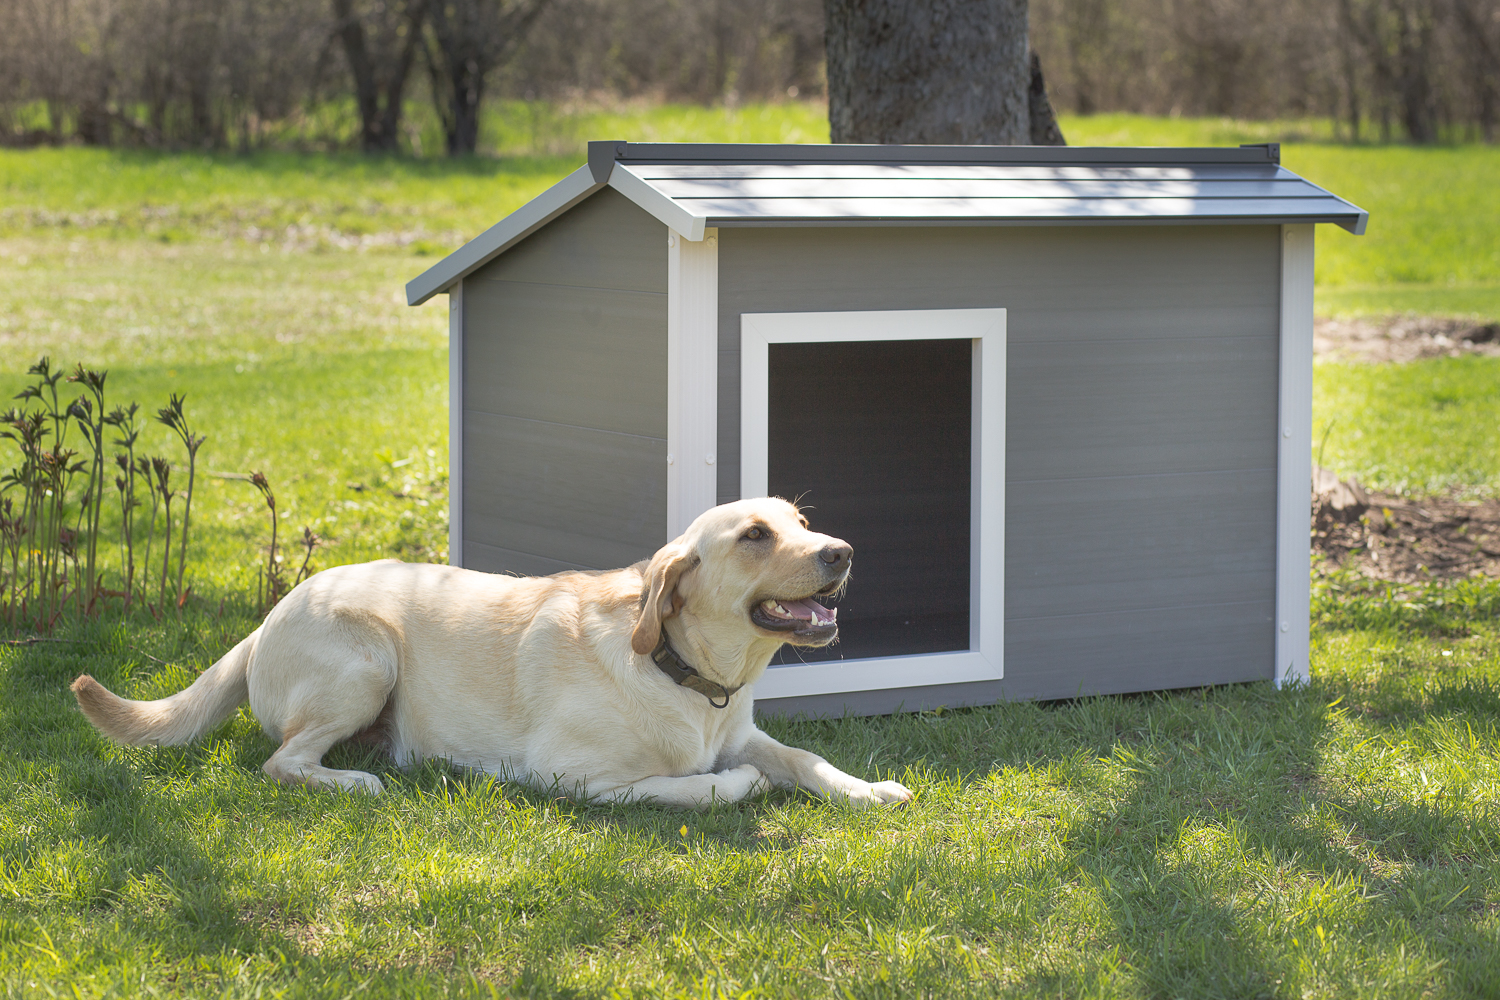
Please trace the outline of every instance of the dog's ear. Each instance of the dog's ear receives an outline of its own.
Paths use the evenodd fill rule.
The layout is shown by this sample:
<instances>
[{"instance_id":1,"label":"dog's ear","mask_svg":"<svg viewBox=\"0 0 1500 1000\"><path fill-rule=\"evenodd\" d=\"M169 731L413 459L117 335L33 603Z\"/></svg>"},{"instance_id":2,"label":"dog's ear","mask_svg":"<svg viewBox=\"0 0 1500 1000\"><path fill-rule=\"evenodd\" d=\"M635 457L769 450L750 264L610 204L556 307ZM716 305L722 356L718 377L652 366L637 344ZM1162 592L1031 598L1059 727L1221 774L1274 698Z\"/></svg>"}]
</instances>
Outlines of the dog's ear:
<instances>
[{"instance_id":1,"label":"dog's ear","mask_svg":"<svg viewBox=\"0 0 1500 1000\"><path fill-rule=\"evenodd\" d=\"M643 597L640 615L632 634L631 646L634 651L643 655L651 653L659 642L662 622L680 611L683 602L677 588L683 573L693 568L699 561L697 555L679 540L665 546L654 555L643 574Z\"/></svg>"}]
</instances>

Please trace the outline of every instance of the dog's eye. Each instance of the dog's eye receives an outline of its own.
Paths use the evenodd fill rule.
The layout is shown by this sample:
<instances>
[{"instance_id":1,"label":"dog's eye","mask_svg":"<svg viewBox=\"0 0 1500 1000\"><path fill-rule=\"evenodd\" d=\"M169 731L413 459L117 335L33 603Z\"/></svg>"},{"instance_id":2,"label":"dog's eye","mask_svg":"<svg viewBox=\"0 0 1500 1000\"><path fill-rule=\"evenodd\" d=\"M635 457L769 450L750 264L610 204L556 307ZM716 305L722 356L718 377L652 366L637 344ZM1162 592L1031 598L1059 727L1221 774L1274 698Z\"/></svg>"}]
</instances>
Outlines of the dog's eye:
<instances>
[{"instance_id":1,"label":"dog's eye","mask_svg":"<svg viewBox=\"0 0 1500 1000\"><path fill-rule=\"evenodd\" d=\"M748 540L758 540L767 537L767 532L758 525L749 529L743 537Z\"/></svg>"}]
</instances>

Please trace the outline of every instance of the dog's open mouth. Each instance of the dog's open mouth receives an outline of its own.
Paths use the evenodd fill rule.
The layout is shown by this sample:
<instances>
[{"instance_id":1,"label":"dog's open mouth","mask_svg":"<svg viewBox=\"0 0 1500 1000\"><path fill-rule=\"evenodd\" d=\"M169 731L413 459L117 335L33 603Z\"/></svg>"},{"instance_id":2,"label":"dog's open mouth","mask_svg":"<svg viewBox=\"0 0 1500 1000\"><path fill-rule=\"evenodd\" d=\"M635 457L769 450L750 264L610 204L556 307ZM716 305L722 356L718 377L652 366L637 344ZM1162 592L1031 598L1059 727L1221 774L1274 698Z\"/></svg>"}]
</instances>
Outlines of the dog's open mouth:
<instances>
[{"instance_id":1,"label":"dog's open mouth","mask_svg":"<svg viewBox=\"0 0 1500 1000\"><path fill-rule=\"evenodd\" d=\"M752 622L760 628L775 632L790 633L789 640L801 645L825 645L837 636L837 609L829 609L810 597L800 599L768 599L754 606L749 614Z\"/></svg>"}]
</instances>

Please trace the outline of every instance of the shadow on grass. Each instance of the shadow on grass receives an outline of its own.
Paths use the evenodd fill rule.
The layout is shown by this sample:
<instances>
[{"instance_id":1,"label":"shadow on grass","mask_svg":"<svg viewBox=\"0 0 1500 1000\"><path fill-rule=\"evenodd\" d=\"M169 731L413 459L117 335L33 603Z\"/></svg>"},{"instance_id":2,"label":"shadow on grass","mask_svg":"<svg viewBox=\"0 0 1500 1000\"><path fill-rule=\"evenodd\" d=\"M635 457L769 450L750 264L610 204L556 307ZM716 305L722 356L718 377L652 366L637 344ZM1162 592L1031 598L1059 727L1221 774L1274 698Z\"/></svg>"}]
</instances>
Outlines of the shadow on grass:
<instances>
[{"instance_id":1,"label":"shadow on grass","mask_svg":"<svg viewBox=\"0 0 1500 1000\"><path fill-rule=\"evenodd\" d=\"M1285 694L1300 704L1300 724L1278 726L1274 748L1250 746L1210 761L1168 746L1149 763L1137 758L1131 789L1071 836L1074 877L1095 888L1122 947L1120 958L1151 995L1207 997L1296 996L1325 952L1334 946L1368 950L1373 958L1420 941L1452 975L1450 985L1482 995L1497 988L1496 935L1482 926L1486 873L1500 846L1490 809L1471 816L1460 802L1448 808L1324 785L1322 753L1330 736L1326 714L1305 711L1327 700L1319 691L1305 689ZM1393 705L1409 724L1459 711L1489 713L1497 707L1489 685L1468 683L1438 690L1428 700ZM1231 849L1256 863L1272 862L1283 885L1260 887L1228 857L1194 849L1196 836L1231 841ZM1352 886L1359 902L1339 919L1315 902L1288 909L1300 894L1315 897L1320 886ZM1257 770L1261 789L1245 798L1225 788L1222 778L1240 769ZM1067 992L1066 978L1040 974L1033 983ZM1336 977L1352 970L1329 967L1319 973Z\"/></svg>"},{"instance_id":2,"label":"shadow on grass","mask_svg":"<svg viewBox=\"0 0 1500 1000\"><path fill-rule=\"evenodd\" d=\"M83 622L67 628L70 641L0 651L0 803L10 824L0 826L0 870L11 890L0 907L29 916L62 966L70 958L87 963L90 953L110 950L114 941L154 942L153 963L187 963L184 972L217 980L210 967L238 967L247 955L270 955L283 962L315 958L264 912L266 899L250 900L232 890L246 881L245 868L258 851L254 839L237 836L239 825L261 801L244 802L243 790L195 782L199 772L228 767L253 781L272 744L236 719L215 731L240 730L227 762L214 735L187 747L119 749L95 732L77 709L68 685L80 672L92 672L108 685L129 690L131 665L144 662L139 652L121 649L126 636L163 654L219 649L218 623L205 620L191 626L168 625L153 637L138 636L121 623ZM121 983L126 995L140 984ZM119 971L104 967L103 980ZM269 887L272 908L277 890Z\"/></svg>"}]
</instances>

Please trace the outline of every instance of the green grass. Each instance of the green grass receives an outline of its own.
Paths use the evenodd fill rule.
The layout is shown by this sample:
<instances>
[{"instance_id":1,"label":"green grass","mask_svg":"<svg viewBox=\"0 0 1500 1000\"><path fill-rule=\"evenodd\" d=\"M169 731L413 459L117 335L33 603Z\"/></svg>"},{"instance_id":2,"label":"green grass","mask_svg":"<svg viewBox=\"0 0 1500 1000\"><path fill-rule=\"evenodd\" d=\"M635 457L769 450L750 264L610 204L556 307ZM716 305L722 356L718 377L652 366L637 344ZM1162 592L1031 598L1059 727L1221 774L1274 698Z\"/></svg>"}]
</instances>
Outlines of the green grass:
<instances>
[{"instance_id":1,"label":"green grass","mask_svg":"<svg viewBox=\"0 0 1500 1000\"><path fill-rule=\"evenodd\" d=\"M708 109L671 105L598 109L509 102L497 105L485 123L486 147L505 153L505 159L367 158L352 154L257 153L250 156L67 149L0 151L0 236L70 233L175 241L227 235L270 247L383 248L433 257L455 248L582 163L583 143L592 138L674 141L820 142L828 137L821 106L799 103ZM1370 211L1369 233L1356 238L1333 226L1321 227L1317 265L1319 314L1356 315L1406 311L1500 319L1500 184L1500 149L1490 146L1355 146L1333 143L1327 121L1250 122L1103 115L1063 118L1069 141L1081 145L1220 145L1281 140L1285 165Z\"/></svg>"},{"instance_id":2,"label":"green grass","mask_svg":"<svg viewBox=\"0 0 1500 1000\"><path fill-rule=\"evenodd\" d=\"M690 140L710 142L827 142L827 125L822 108L800 104L748 106L734 111L672 105L613 111L590 109L569 113L547 107L502 103L485 122L506 158L422 159L404 156L368 157L357 154L262 152L247 155L68 148L0 151L0 236L40 232L137 238L144 235L163 242L227 236L278 246L410 248L425 255L449 252L581 165L588 139L627 138L636 141Z\"/></svg>"},{"instance_id":3,"label":"green grass","mask_svg":"<svg viewBox=\"0 0 1500 1000\"><path fill-rule=\"evenodd\" d=\"M858 774L896 777L919 792L911 807L858 813L784 792L700 815L637 807L586 807L430 765L408 775L350 749L335 751L336 766L374 767L390 791L379 800L276 787L257 771L272 747L245 712L195 747L125 750L106 743L77 716L64 685L82 669L139 696L174 691L251 623L194 618L181 626L79 626L68 634L79 642L0 651L0 990L15 996L193 995L342 997L359 990L378 996L659 996L1480 997L1500 991L1500 780L1500 590L1491 584L1479 605L1412 611L1410 601L1358 593L1322 606L1312 685L1278 693L1266 685L838 722L776 722L771 732ZM1343 622L1356 604L1369 621Z\"/></svg>"},{"instance_id":4,"label":"green grass","mask_svg":"<svg viewBox=\"0 0 1500 1000\"><path fill-rule=\"evenodd\" d=\"M1453 491L1470 496L1493 496L1500 492L1500 357L1464 357L1429 360L1400 365L1318 363L1314 380L1314 453L1326 466L1380 490L1420 495Z\"/></svg>"},{"instance_id":5,"label":"green grass","mask_svg":"<svg viewBox=\"0 0 1500 1000\"><path fill-rule=\"evenodd\" d=\"M447 399L446 314L443 302L409 310L399 292L412 258L388 253L265 253L236 241L164 246L149 240L65 241L28 238L0 242L0 272L11 278L0 292L0 313L9 328L0 340L0 397L9 400L27 380L24 369L42 353L66 368L80 361L109 371L106 406L138 401L149 418L173 392L186 394L188 418L208 439L199 457L200 471L268 474L283 514L281 541L309 526L328 542L313 564L328 565L398 555L411 559L446 559ZM189 577L210 604L228 591L250 587L270 530L264 507L249 483L209 475L197 479ZM185 456L168 429L149 421L138 452L166 455L184 476ZM104 555L112 573L120 561L111 547ZM0 462L8 469L14 457L7 441ZM110 539L118 516L109 510Z\"/></svg>"},{"instance_id":6,"label":"green grass","mask_svg":"<svg viewBox=\"0 0 1500 1000\"><path fill-rule=\"evenodd\" d=\"M920 793L910 808L859 813L782 792L699 816L640 807L586 807L430 765L407 775L349 747L334 751L334 766L373 767L390 789L380 800L278 787L258 772L272 748L246 711L191 748L126 750L106 743L75 712L65 684L83 670L141 698L177 690L255 625L242 596L269 530L248 484L205 476L194 504L194 594L184 622L66 622L55 643L0 648L0 996L724 996L1479 997L1500 989L1500 583L1396 589L1329 572L1315 581L1313 683L1278 693L1266 684L867 720L772 722L771 732L864 777L896 777ZM578 162L562 148L583 136L778 140L819 126L813 111L793 106L727 114L686 109L599 113L577 129L560 109L532 129L513 107L491 141L526 157L456 162L282 154L235 157L64 149L0 153L0 393L11 395L38 354L110 368L110 400L159 405L185 391L207 470L268 472L293 532L306 523L331 539L317 566L387 555L441 560L446 544L446 314L442 301L408 310L400 287L460 235L477 232ZM1398 300L1493 316L1494 242L1478 222L1493 196L1464 171L1496 162L1488 149L1351 149L1327 144L1316 123L1257 125L1102 117L1063 123L1076 141L1228 143L1301 135L1286 161L1373 211L1370 238L1320 233L1319 308L1358 311ZM1496 359L1381 366L1319 365L1315 434L1333 419L1324 462L1384 487L1495 489ZM1458 190L1458 212L1380 186L1411 152ZM1471 285L1377 269L1407 246L1434 268L1474 255ZM1403 245L1364 190L1417 214ZM176 454L166 428L151 427L147 450Z\"/></svg>"}]
</instances>

